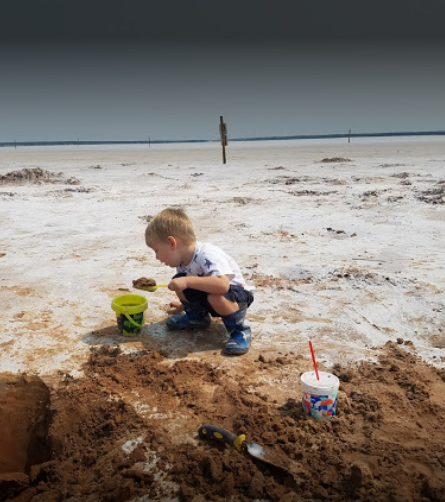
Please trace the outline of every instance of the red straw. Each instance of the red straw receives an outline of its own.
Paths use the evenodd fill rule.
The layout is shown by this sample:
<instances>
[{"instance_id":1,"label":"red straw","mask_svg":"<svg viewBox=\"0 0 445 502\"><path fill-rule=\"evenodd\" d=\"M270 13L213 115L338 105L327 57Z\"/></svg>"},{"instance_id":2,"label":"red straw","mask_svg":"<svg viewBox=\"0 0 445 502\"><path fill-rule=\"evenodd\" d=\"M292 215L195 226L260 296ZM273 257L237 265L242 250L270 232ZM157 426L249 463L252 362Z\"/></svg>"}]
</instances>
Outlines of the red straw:
<instances>
[{"instance_id":1,"label":"red straw","mask_svg":"<svg viewBox=\"0 0 445 502\"><path fill-rule=\"evenodd\" d=\"M309 341L309 344L312 356L315 372L317 379L318 380L319 380L319 376L317 368L316 362L312 345L312 343L313 342Z\"/></svg>"}]
</instances>

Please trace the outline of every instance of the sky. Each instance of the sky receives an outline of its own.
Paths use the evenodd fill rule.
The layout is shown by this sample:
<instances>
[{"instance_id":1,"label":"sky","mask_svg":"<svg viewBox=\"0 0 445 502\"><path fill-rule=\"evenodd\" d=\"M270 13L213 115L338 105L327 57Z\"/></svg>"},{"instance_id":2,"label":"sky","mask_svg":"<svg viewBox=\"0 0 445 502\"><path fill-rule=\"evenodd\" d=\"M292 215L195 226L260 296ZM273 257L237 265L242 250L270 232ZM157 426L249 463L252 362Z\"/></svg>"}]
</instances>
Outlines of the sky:
<instances>
[{"instance_id":1,"label":"sky","mask_svg":"<svg viewBox=\"0 0 445 502\"><path fill-rule=\"evenodd\" d=\"M442 25L443 9L439 1L329 1L307 2L283 0L265 1L186 1L66 2L16 0L2 3L0 26L0 142L19 141L169 140L218 139L220 115L227 124L229 139L289 135L365 133L445 130L445 32Z\"/></svg>"}]
</instances>

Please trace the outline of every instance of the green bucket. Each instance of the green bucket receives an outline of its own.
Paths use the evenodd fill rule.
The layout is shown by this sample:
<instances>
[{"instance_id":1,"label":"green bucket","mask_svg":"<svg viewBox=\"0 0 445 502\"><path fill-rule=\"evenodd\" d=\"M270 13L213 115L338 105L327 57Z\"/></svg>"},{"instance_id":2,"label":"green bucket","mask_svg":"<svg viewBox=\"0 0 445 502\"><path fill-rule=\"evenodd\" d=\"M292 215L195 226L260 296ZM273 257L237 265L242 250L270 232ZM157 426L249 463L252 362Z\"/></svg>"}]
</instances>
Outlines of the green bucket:
<instances>
[{"instance_id":1,"label":"green bucket","mask_svg":"<svg viewBox=\"0 0 445 502\"><path fill-rule=\"evenodd\" d=\"M147 299L139 295L127 294L129 295L122 295L113 299L110 307L116 312L118 328L121 334L125 336L133 336L137 335L144 324L144 312L148 307Z\"/></svg>"}]
</instances>

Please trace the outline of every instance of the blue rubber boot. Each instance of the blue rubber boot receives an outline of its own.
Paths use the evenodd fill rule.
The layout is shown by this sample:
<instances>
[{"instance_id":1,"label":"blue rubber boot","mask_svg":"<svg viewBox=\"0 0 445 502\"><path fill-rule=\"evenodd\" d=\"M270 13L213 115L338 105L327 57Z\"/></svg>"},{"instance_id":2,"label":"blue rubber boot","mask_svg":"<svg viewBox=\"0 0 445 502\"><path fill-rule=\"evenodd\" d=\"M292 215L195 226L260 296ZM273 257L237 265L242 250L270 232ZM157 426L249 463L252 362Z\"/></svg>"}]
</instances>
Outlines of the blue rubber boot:
<instances>
[{"instance_id":1,"label":"blue rubber boot","mask_svg":"<svg viewBox=\"0 0 445 502\"><path fill-rule=\"evenodd\" d=\"M224 353L228 355L242 355L248 352L251 344L251 329L243 323L244 321L247 309L245 307L229 315L220 317L222 320L230 336L230 337L225 346Z\"/></svg>"},{"instance_id":2,"label":"blue rubber boot","mask_svg":"<svg viewBox=\"0 0 445 502\"><path fill-rule=\"evenodd\" d=\"M209 313L205 310L198 306L195 306L185 301L181 301L184 307L185 313L183 314L174 315L168 318L166 323L169 328L175 330L198 329L207 328L211 323L211 319Z\"/></svg>"}]
</instances>

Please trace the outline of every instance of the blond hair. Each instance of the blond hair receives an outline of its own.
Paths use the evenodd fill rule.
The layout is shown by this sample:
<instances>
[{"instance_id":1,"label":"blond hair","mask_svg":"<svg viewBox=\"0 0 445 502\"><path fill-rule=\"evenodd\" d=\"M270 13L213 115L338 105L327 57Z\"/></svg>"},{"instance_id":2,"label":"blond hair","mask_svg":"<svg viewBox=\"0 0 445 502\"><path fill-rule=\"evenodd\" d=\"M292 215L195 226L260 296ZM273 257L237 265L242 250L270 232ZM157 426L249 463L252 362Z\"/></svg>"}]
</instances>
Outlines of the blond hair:
<instances>
[{"instance_id":1,"label":"blond hair","mask_svg":"<svg viewBox=\"0 0 445 502\"><path fill-rule=\"evenodd\" d=\"M192 224L185 211L181 209L168 208L163 210L150 220L145 232L145 238L147 245L151 247L156 242L165 242L170 235L182 241L186 244L190 244L196 241L194 230Z\"/></svg>"}]
</instances>

